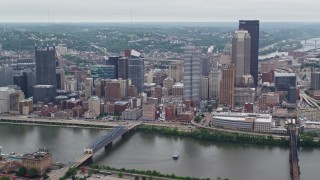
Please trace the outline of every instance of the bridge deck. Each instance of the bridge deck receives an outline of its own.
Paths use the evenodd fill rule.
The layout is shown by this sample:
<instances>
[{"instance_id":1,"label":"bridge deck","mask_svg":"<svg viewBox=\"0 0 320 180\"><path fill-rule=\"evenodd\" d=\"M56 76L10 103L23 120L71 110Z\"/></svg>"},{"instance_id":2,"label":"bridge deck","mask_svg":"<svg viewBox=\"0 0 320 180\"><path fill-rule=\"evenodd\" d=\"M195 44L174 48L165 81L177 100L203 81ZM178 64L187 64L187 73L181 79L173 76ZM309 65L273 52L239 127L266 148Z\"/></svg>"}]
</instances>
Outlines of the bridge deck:
<instances>
[{"instance_id":1,"label":"bridge deck","mask_svg":"<svg viewBox=\"0 0 320 180\"><path fill-rule=\"evenodd\" d=\"M93 154L99 150L103 147L107 145L111 142L116 138L121 136L130 130L134 128L140 124L141 123L139 123L132 126L126 127L122 126L118 126L113 129L106 134L95 139L85 148L88 149L92 149L92 153L87 153L85 152L77 157L63 168L59 170L49 173L49 179L52 180L58 180L65 175L66 172L71 168L80 166L89 159L92 158Z\"/></svg>"},{"instance_id":2,"label":"bridge deck","mask_svg":"<svg viewBox=\"0 0 320 180\"><path fill-rule=\"evenodd\" d=\"M297 146L296 129L295 125L291 124L289 125L290 143L290 161L292 177L293 180L300 180L300 174L298 161L299 161L298 157Z\"/></svg>"}]
</instances>

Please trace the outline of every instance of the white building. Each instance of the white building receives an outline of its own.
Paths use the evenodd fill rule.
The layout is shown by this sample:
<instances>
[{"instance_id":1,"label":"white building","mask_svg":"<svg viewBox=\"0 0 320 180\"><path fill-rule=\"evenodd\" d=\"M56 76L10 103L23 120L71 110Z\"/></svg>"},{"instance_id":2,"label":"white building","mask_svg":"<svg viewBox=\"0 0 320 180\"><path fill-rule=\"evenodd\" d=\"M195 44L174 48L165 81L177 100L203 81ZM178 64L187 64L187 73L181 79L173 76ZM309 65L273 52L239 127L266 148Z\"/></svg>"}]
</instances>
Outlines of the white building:
<instances>
[{"instance_id":1,"label":"white building","mask_svg":"<svg viewBox=\"0 0 320 180\"><path fill-rule=\"evenodd\" d=\"M126 109L126 110L122 112L122 119L125 120L135 120L139 119L142 115L142 110L140 109Z\"/></svg>"},{"instance_id":2,"label":"white building","mask_svg":"<svg viewBox=\"0 0 320 180\"><path fill-rule=\"evenodd\" d=\"M274 127L274 123L272 121L272 117L270 114L266 114L244 113L222 112L219 113L215 112L217 113L213 113L213 115L212 126L216 127L221 128L236 130L247 131L262 132L267 133L271 132L271 128Z\"/></svg>"},{"instance_id":3,"label":"white building","mask_svg":"<svg viewBox=\"0 0 320 180\"><path fill-rule=\"evenodd\" d=\"M0 114L5 113L9 113L10 109L10 108L18 106L19 100L25 99L24 98L24 96L21 90L17 90L16 91L15 86L11 87L10 86L8 87L0 87ZM19 93L20 95L18 99L15 98L10 95L16 94L14 93ZM21 95L21 99L20 97ZM16 103L18 104L15 104Z\"/></svg>"}]
</instances>

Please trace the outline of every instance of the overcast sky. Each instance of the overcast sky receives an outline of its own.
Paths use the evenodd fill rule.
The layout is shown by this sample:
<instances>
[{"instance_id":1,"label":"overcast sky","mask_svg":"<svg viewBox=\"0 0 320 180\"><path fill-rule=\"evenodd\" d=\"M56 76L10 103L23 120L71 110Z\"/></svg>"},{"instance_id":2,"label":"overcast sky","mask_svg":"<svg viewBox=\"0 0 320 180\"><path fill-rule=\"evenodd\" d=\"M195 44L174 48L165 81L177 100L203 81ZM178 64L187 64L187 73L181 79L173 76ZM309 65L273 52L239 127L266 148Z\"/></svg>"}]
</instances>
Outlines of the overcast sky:
<instances>
[{"instance_id":1,"label":"overcast sky","mask_svg":"<svg viewBox=\"0 0 320 180\"><path fill-rule=\"evenodd\" d=\"M50 0L0 0L0 22L130 22L131 18L131 8L132 10L132 22L170 22L174 21L185 22L235 22L241 19L258 19L262 21L320 22L320 0Z\"/></svg>"}]
</instances>

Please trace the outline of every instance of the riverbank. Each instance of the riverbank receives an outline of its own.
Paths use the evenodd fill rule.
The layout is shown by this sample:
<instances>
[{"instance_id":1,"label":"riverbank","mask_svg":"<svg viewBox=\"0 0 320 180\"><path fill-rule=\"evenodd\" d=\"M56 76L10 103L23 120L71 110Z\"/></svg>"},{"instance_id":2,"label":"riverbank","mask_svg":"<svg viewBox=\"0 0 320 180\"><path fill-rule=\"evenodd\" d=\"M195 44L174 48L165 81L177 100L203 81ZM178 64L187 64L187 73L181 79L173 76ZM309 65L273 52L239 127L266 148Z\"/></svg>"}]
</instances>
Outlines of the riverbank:
<instances>
[{"instance_id":1,"label":"riverbank","mask_svg":"<svg viewBox=\"0 0 320 180\"><path fill-rule=\"evenodd\" d=\"M255 144L268 145L272 145L289 146L289 140L284 138L276 139L274 139L271 135L269 136L256 136L237 133L223 132L217 131L213 131L206 129L201 128L193 131L179 131L178 128L160 127L151 125L140 125L137 130L141 132L157 134L169 135L174 136L190 137L198 139L212 141L221 142L242 143Z\"/></svg>"},{"instance_id":2,"label":"riverbank","mask_svg":"<svg viewBox=\"0 0 320 180\"><path fill-rule=\"evenodd\" d=\"M164 174L155 170L145 170L147 171L141 170L132 169L120 168L121 169L118 168L102 165L101 166L97 165L92 165L91 167L93 171L93 173L102 173L105 171L109 171L118 173L120 177L122 174L129 175L130 175L136 178L134 179L147 179L166 180L172 179L175 180L210 180L210 178L200 178L184 176L177 176L174 174ZM215 179L220 180L229 180L228 178L224 178L218 177Z\"/></svg>"},{"instance_id":3,"label":"riverbank","mask_svg":"<svg viewBox=\"0 0 320 180\"><path fill-rule=\"evenodd\" d=\"M117 126L121 125L125 125L126 123L117 122L103 121L83 120L74 120L54 119L46 119L36 118L16 117L0 117L0 123L5 124L14 124L29 125L48 126L69 127L76 128L74 127L85 128L106 129L112 129Z\"/></svg>"}]
</instances>

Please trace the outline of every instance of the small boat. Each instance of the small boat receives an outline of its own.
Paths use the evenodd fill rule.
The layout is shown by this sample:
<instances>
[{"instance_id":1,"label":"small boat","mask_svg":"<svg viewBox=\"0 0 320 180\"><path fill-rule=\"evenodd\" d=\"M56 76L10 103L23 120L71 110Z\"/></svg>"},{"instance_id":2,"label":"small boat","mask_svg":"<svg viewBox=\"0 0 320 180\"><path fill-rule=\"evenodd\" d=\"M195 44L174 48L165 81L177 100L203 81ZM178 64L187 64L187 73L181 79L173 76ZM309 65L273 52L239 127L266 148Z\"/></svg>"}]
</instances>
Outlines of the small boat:
<instances>
[{"instance_id":1,"label":"small boat","mask_svg":"<svg viewBox=\"0 0 320 180\"><path fill-rule=\"evenodd\" d=\"M177 160L179 157L179 153L177 149L173 154L172 158L175 160Z\"/></svg>"}]
</instances>

